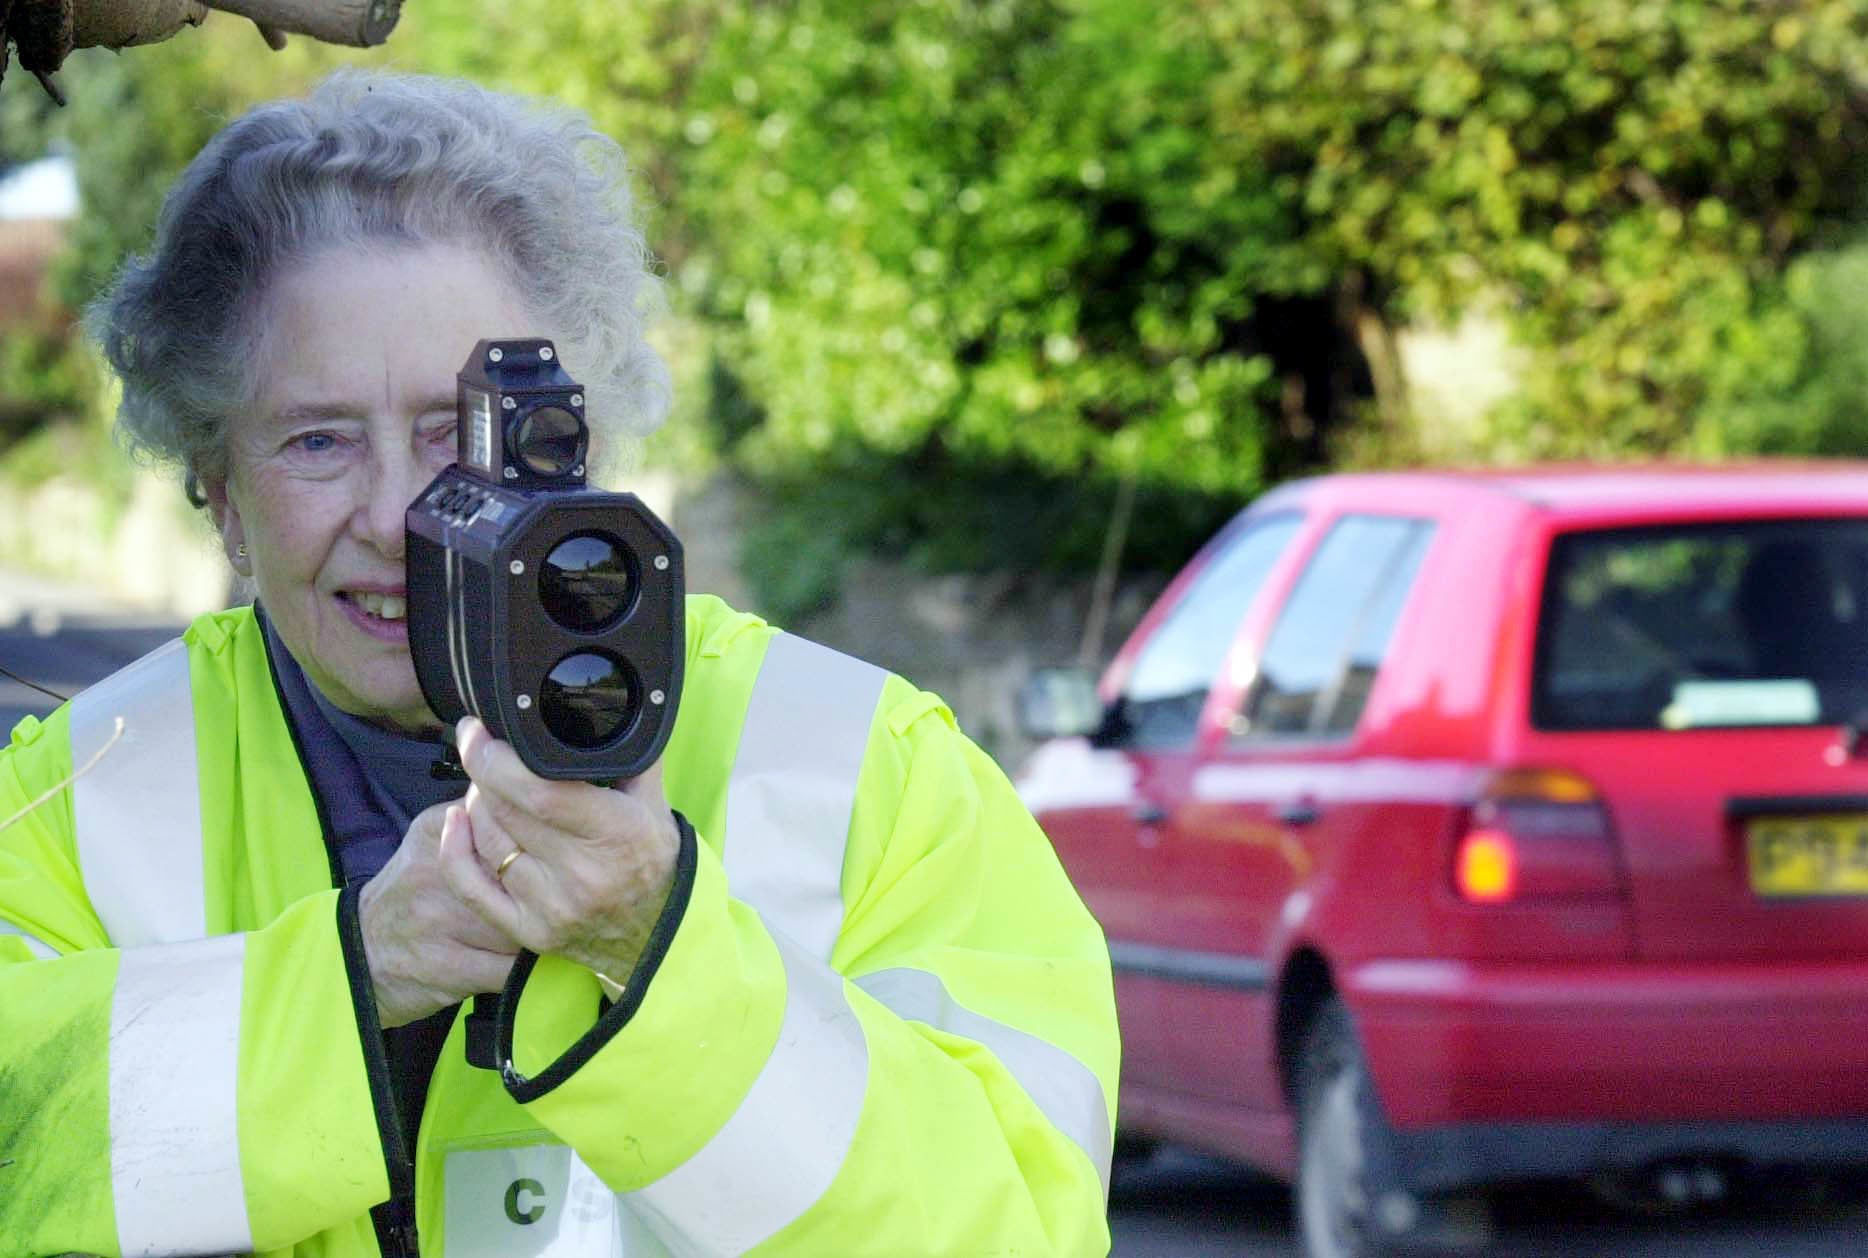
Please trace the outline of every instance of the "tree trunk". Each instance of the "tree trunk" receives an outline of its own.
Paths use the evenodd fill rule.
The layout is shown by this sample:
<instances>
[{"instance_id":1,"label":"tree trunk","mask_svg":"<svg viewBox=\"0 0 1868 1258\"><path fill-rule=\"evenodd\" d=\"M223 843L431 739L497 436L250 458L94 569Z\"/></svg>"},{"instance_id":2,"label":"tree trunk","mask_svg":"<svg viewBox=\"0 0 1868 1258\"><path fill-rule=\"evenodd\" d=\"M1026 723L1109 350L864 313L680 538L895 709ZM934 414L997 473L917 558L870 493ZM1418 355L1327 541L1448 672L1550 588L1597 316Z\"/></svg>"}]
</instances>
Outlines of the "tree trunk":
<instances>
[{"instance_id":1,"label":"tree trunk","mask_svg":"<svg viewBox=\"0 0 1868 1258\"><path fill-rule=\"evenodd\" d=\"M402 0L210 0L212 8L248 18L264 28L307 35L323 42L358 47L374 46L384 42L397 23Z\"/></svg>"},{"instance_id":2,"label":"tree trunk","mask_svg":"<svg viewBox=\"0 0 1868 1258\"><path fill-rule=\"evenodd\" d=\"M1120 571L1120 563L1131 523L1138 482L1134 471L1124 472L1119 482L1092 591L1091 603L1078 653L1078 667L1093 671L1100 666L1106 628Z\"/></svg>"},{"instance_id":3,"label":"tree trunk","mask_svg":"<svg viewBox=\"0 0 1868 1258\"><path fill-rule=\"evenodd\" d=\"M73 7L73 48L102 47L116 49L166 40L186 25L197 25L207 17L207 8L196 0L79 0Z\"/></svg>"},{"instance_id":4,"label":"tree trunk","mask_svg":"<svg viewBox=\"0 0 1868 1258\"><path fill-rule=\"evenodd\" d=\"M1367 365L1375 397L1379 420L1391 436L1403 427L1409 415L1407 384L1393 330L1375 307L1366 301L1366 277L1360 270L1350 272L1337 290L1339 324L1353 339Z\"/></svg>"}]
</instances>

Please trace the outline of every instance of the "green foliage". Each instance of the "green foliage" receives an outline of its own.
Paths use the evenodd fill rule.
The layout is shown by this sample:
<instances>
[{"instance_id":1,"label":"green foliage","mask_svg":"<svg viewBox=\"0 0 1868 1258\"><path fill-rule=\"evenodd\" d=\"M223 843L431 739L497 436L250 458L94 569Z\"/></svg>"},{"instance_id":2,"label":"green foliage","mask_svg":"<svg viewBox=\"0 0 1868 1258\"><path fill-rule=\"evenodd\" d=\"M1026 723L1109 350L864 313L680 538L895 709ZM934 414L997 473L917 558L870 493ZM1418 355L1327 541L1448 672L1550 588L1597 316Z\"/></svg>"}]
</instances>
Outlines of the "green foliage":
<instances>
[{"instance_id":1,"label":"green foliage","mask_svg":"<svg viewBox=\"0 0 1868 1258\"><path fill-rule=\"evenodd\" d=\"M196 30L185 30L168 42L116 53L95 49L75 53L63 73L71 103L53 120L52 135L68 144L74 156L82 209L56 277L60 295L76 309L95 296L124 257L148 247L163 196L181 168L220 127L254 102L300 90L342 57L331 50L300 40L281 53L270 52L250 24L220 14ZM14 92L11 78L3 91Z\"/></svg>"},{"instance_id":2,"label":"green foliage","mask_svg":"<svg viewBox=\"0 0 1868 1258\"><path fill-rule=\"evenodd\" d=\"M694 85L683 135L683 219L689 247L678 281L721 330L720 350L765 416L740 447L745 465L793 474L862 455L914 458L931 448L1069 475L1133 471L1203 490L1251 491L1261 482L1266 436L1260 420L1272 363L1237 335L1259 292L1295 292L1321 283L1286 246L1291 231L1252 170L1211 160L1203 90L1223 59L1220 47L1160 28L1186 22L1135 5L1099 4L1078 11L1041 0L923 3L879 8L856 0L821 0L782 9L752 6L727 12Z\"/></svg>"},{"instance_id":3,"label":"green foliage","mask_svg":"<svg viewBox=\"0 0 1868 1258\"><path fill-rule=\"evenodd\" d=\"M1118 485L1109 479L1061 476L1026 462L944 455L914 463L873 453L825 472L766 478L760 516L747 531L741 564L761 612L787 624L826 607L836 599L843 570L855 555L899 560L926 571L1063 572L1087 578L1096 568ZM1241 506L1236 497L1155 482L1138 489L1128 541L1132 568L1170 573Z\"/></svg>"},{"instance_id":4,"label":"green foliage","mask_svg":"<svg viewBox=\"0 0 1868 1258\"><path fill-rule=\"evenodd\" d=\"M938 501L953 461L994 460L1015 474L1070 478L1134 473L1159 486L1246 497L1268 479L1311 464L1305 429L1377 450L1394 414L1344 430L1342 398L1321 399L1317 375L1381 371L1326 341L1425 318L1454 323L1476 300L1499 312L1528 353L1519 389L1477 433L1475 456L1503 459L1858 450L1843 287L1795 279L1795 259L1853 230L1868 130L1859 66L1868 62L1868 10L1854 0L1757 5L1747 0L1382 0L1207 0L1175 6L939 0L890 8L823 0L787 9L728 10L689 96L682 201L691 250L678 279L713 323L735 387L760 408L755 428L737 406L733 457L754 475L843 480L876 456L891 461L872 493ZM932 523L936 532L1002 540L990 511ZM1029 565L1056 561L1023 530L1002 551ZM843 508L836 517L875 545L880 513ZM1306 336L1292 327L1306 299L1334 313ZM918 548L937 562L966 545Z\"/></svg>"},{"instance_id":5,"label":"green foliage","mask_svg":"<svg viewBox=\"0 0 1868 1258\"><path fill-rule=\"evenodd\" d=\"M1856 243L1844 248L1810 254L1793 263L1779 289L1782 300L1759 325L1758 336L1773 337L1776 356L1760 353L1740 357L1764 360L1759 369L1768 373L1768 395L1732 409L1723 424L1708 424L1702 436L1709 453L1860 456L1868 450L1868 243Z\"/></svg>"},{"instance_id":6,"label":"green foliage","mask_svg":"<svg viewBox=\"0 0 1868 1258\"><path fill-rule=\"evenodd\" d=\"M1868 425L1868 350L1861 349L1868 246L1856 246L1868 125L1868 5L1854 0L1305 0L923 0L505 5L426 0L409 8L387 51L263 50L249 27L221 17L160 47L74 59L71 110L52 127L77 149L86 210L63 289L75 303L146 237L160 190L206 135L245 103L296 89L342 60L461 75L585 107L634 157L679 314L682 405L722 459L769 491L747 553L772 607L807 608L831 596L845 555L875 548L934 566L1088 569L1119 477L1142 483L1133 564L1170 567L1238 500L1350 448L1404 457L1407 401L1385 335L1419 318L1449 324L1476 307L1505 320L1525 356L1518 389L1474 434L1476 458L1859 451ZM0 97L6 120L22 108L11 80Z\"/></svg>"},{"instance_id":7,"label":"green foliage","mask_svg":"<svg viewBox=\"0 0 1868 1258\"><path fill-rule=\"evenodd\" d=\"M42 423L6 450L5 464L0 464L0 479L15 486L31 487L55 480L78 480L104 490L98 500L117 510L128 504L134 478L132 466L116 450L106 424L94 418L71 419L60 418Z\"/></svg>"},{"instance_id":8,"label":"green foliage","mask_svg":"<svg viewBox=\"0 0 1868 1258\"><path fill-rule=\"evenodd\" d=\"M1315 258L1330 269L1364 268L1390 317L1453 315L1476 294L1503 299L1518 339L1534 352L1522 393L1501 415L1491 454L1603 456L1740 449L1725 430L1789 385L1799 368L1800 322L1782 283L1787 262L1842 230L1861 205L1868 11L1856 0L1667 0L1455 0L1451 3L1257 0L1203 6L1210 38L1237 51L1214 82L1219 144L1232 160L1271 168Z\"/></svg>"},{"instance_id":9,"label":"green foliage","mask_svg":"<svg viewBox=\"0 0 1868 1258\"><path fill-rule=\"evenodd\" d=\"M1119 476L1134 475L1149 487L1129 553L1143 566L1174 566L1207 530L1278 471L1304 465L1309 431L1292 436L1272 418L1283 370L1256 321L1262 302L1325 293L1334 279L1296 248L1296 217L1278 200L1262 167L1215 157L1209 88L1229 54L1180 9L1117 3L931 0L897 6L818 0L789 7L727 7L686 97L679 133L678 290L715 329L714 425L737 468L770 491L746 545L745 568L764 606L786 617L828 597L850 553L897 554L929 568L1093 569Z\"/></svg>"},{"instance_id":10,"label":"green foliage","mask_svg":"<svg viewBox=\"0 0 1868 1258\"><path fill-rule=\"evenodd\" d=\"M63 148L72 152L82 209L52 270L47 292L55 315L33 324L15 324L0 339L0 394L7 475L24 484L81 468L108 482L120 471L121 457L111 448L103 415L107 402L99 368L66 320L94 296L125 256L146 247L164 192L180 168L220 125L250 101L311 78L316 55L303 48L273 61L251 26L224 17L199 32L185 31L175 41L122 54L90 49L73 55L60 78L72 89L66 109L51 110L37 84L17 73L0 86L0 116L7 138L0 155L24 160Z\"/></svg>"},{"instance_id":11,"label":"green foliage","mask_svg":"<svg viewBox=\"0 0 1868 1258\"><path fill-rule=\"evenodd\" d=\"M0 173L13 164L35 159L43 155L56 107L48 96L39 89L36 83L29 83L30 90L0 89Z\"/></svg>"},{"instance_id":12,"label":"green foliage","mask_svg":"<svg viewBox=\"0 0 1868 1258\"><path fill-rule=\"evenodd\" d=\"M10 446L47 422L75 420L90 412L97 385L92 362L74 346L71 331L61 325L24 323L8 329L0 338L0 450Z\"/></svg>"}]
</instances>

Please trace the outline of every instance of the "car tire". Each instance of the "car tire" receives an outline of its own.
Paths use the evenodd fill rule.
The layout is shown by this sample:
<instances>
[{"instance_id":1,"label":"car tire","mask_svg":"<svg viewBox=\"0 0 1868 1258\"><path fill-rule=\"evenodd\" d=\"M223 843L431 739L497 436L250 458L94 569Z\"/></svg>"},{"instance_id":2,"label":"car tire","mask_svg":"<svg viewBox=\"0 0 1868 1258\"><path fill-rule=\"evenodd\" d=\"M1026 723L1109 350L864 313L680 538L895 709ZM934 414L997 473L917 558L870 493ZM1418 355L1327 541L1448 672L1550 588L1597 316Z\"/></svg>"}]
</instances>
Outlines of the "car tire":
<instances>
[{"instance_id":1,"label":"car tire","mask_svg":"<svg viewBox=\"0 0 1868 1258\"><path fill-rule=\"evenodd\" d=\"M1372 1083L1347 1010L1339 998L1331 997L1317 1010L1304 1034L1296 1072L1298 1159L1293 1205L1301 1253L1307 1258L1362 1258L1392 1252L1375 1216L1378 1204L1370 1185L1392 1164L1393 1152L1375 1102Z\"/></svg>"},{"instance_id":2,"label":"car tire","mask_svg":"<svg viewBox=\"0 0 1868 1258\"><path fill-rule=\"evenodd\" d=\"M1131 1177L1145 1172L1159 1147L1156 1142L1147 1138L1128 1135L1118 1131L1114 1140L1111 1163L1111 1185L1125 1185Z\"/></svg>"},{"instance_id":3,"label":"car tire","mask_svg":"<svg viewBox=\"0 0 1868 1258\"><path fill-rule=\"evenodd\" d=\"M1346 1005L1332 996L1318 1008L1304 1034L1296 1070L1298 1164L1292 1199L1300 1250L1305 1258L1366 1258L1394 1254L1414 1255L1483 1253L1492 1240L1491 1202L1483 1193L1422 1199L1402 1188L1397 1143L1381 1107Z\"/></svg>"}]
</instances>

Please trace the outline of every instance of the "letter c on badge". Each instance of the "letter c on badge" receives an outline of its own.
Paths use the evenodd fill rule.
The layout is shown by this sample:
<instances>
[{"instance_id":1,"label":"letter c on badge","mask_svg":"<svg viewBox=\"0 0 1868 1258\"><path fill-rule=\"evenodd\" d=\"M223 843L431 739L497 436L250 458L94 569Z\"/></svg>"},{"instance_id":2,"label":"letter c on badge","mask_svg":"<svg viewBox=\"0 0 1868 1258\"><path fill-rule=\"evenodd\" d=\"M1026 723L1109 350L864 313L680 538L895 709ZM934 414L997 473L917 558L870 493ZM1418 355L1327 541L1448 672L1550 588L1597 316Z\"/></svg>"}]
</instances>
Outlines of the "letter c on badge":
<instances>
[{"instance_id":1,"label":"letter c on badge","mask_svg":"<svg viewBox=\"0 0 1868 1258\"><path fill-rule=\"evenodd\" d=\"M545 1207L542 1203L544 1195L544 1186L532 1178L521 1178L510 1184L505 1194L504 1207L507 1216L514 1224L527 1225L535 1223L545 1212ZM520 1203L521 1194L529 1194L540 1202L523 1208Z\"/></svg>"}]
</instances>

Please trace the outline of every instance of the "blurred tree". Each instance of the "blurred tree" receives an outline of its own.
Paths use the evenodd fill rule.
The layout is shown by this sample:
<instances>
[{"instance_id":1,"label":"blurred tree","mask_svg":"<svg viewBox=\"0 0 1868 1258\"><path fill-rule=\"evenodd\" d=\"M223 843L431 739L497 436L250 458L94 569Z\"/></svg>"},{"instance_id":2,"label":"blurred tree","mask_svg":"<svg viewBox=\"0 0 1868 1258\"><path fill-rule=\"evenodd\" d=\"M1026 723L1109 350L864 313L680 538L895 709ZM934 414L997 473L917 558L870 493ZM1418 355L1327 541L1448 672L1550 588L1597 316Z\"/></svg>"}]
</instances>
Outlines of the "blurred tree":
<instances>
[{"instance_id":1,"label":"blurred tree","mask_svg":"<svg viewBox=\"0 0 1868 1258\"><path fill-rule=\"evenodd\" d=\"M681 292L718 328L718 429L738 466L778 491L772 543L751 550L786 558L766 592L828 589L796 571L801 563L834 573L840 548L792 542L805 533L918 556L930 564L1084 569L1094 564L1119 479L1143 483L1134 547L1149 564L1172 565L1228 508L1275 476L1322 461L1322 433L1349 418L1368 385L1355 346L1334 318L1333 276L1302 248L1296 219L1260 164L1217 157L1210 87L1230 54L1189 7L1044 0L927 0L883 8L853 0L814 0L794 6L725 9L680 123ZM1290 406L1290 377L1316 382Z\"/></svg>"},{"instance_id":2,"label":"blurred tree","mask_svg":"<svg viewBox=\"0 0 1868 1258\"><path fill-rule=\"evenodd\" d=\"M678 308L706 324L705 356L683 374L706 394L714 443L773 497L748 550L776 609L791 612L829 596L848 549L877 546L934 564L1090 569L1121 480L1139 483L1131 551L1146 566L1172 567L1224 512L1269 481L1346 456L1399 457L1411 418L1393 332L1416 319L1448 323L1481 301L1528 351L1520 388L1474 436L1474 458L1855 449L1868 364L1854 351L1860 254L1852 251L1868 139L1868 5L1861 0L1189 0L1156 7L1127 0L803 0L784 6L729 0L505 6L426 0L406 11L387 61L556 97L589 110L636 158ZM205 135L247 101L292 90L351 53L304 47L261 57L249 29L212 23L196 36L123 58L73 58L74 107L60 124L78 152L86 209L66 283L75 302L146 236L160 188Z\"/></svg>"},{"instance_id":3,"label":"blurred tree","mask_svg":"<svg viewBox=\"0 0 1868 1258\"><path fill-rule=\"evenodd\" d=\"M1868 119L1868 7L1856 0L1572 0L1451 0L1447 4L1345 0L1200 0L1207 39L1235 51L1211 86L1221 123L1213 135L1226 160L1270 168L1318 263L1337 273L1362 269L1385 318L1452 317L1476 294L1502 300L1519 339L1534 350L1522 393L1500 414L1482 454L1599 456L1744 449L1745 413L1772 405L1809 365L1807 332L1783 280L1790 259L1847 231L1860 212Z\"/></svg>"},{"instance_id":4,"label":"blurred tree","mask_svg":"<svg viewBox=\"0 0 1868 1258\"><path fill-rule=\"evenodd\" d=\"M1730 407L1724 424L1708 427L1701 435L1713 453L1818 454L1862 455L1868 451L1868 243L1807 254L1791 264L1781 288L1788 298L1788 307L1772 311L1776 343L1786 351L1786 361L1771 366L1771 391L1743 405Z\"/></svg>"},{"instance_id":5,"label":"blurred tree","mask_svg":"<svg viewBox=\"0 0 1868 1258\"><path fill-rule=\"evenodd\" d=\"M121 54L99 49L80 50L67 61L64 77L72 87L70 103L52 121L53 134L73 153L82 209L57 276L60 295L76 308L89 301L127 255L148 247L163 196L178 172L215 131L253 102L303 89L330 66L358 55L295 39L280 53L269 51L251 24L217 17L179 39Z\"/></svg>"},{"instance_id":6,"label":"blurred tree","mask_svg":"<svg viewBox=\"0 0 1868 1258\"><path fill-rule=\"evenodd\" d=\"M37 158L45 154L50 121L56 107L50 97L41 92L9 91L0 93L0 172L17 163Z\"/></svg>"},{"instance_id":7,"label":"blurred tree","mask_svg":"<svg viewBox=\"0 0 1868 1258\"><path fill-rule=\"evenodd\" d=\"M721 349L766 417L740 440L746 460L766 468L811 468L861 452L914 457L930 450L1018 459L1060 475L1136 470L1186 486L1237 491L1257 486L1267 457L1260 413L1271 392L1272 364L1246 328L1258 296L1314 292L1328 280L1293 249L1290 219L1251 164L1222 168L1212 160L1204 91L1223 59L1217 43L1190 38L1185 15L1129 4L1062 5L1030 0L873 6L854 0L820 0L785 9L750 7L729 13L700 76L682 134L688 145L681 208L693 245L679 279L728 333Z\"/></svg>"}]
</instances>

